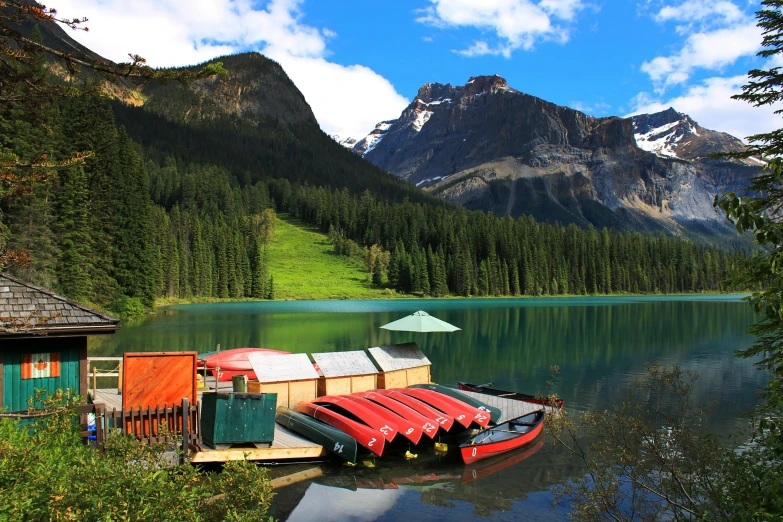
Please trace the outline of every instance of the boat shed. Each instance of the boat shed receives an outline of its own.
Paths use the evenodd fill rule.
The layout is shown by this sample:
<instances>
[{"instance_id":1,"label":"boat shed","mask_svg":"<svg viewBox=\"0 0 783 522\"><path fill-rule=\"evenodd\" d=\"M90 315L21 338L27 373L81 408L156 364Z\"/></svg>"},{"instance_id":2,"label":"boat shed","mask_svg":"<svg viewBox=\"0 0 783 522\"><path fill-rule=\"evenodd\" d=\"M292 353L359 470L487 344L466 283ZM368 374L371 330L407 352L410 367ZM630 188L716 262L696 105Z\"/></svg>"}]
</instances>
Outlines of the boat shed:
<instances>
[{"instance_id":1,"label":"boat shed","mask_svg":"<svg viewBox=\"0 0 783 522\"><path fill-rule=\"evenodd\" d=\"M431 383L430 361L423 353L416 343L410 343L382 346L369 348L368 351L375 361L377 365L381 370L377 378L378 387L382 389L404 388L416 384L427 384Z\"/></svg>"},{"instance_id":2,"label":"boat shed","mask_svg":"<svg viewBox=\"0 0 783 522\"><path fill-rule=\"evenodd\" d=\"M377 388L377 369L364 351L359 351L319 353L313 353L312 357L318 366L321 375L318 382L318 396L338 395L369 391Z\"/></svg>"},{"instance_id":3,"label":"boat shed","mask_svg":"<svg viewBox=\"0 0 783 522\"><path fill-rule=\"evenodd\" d=\"M52 391L59 389L73 389L86 398L88 389L87 380L87 336L113 334L119 329L119 319L107 315L58 295L53 292L20 280L5 273L0 273L0 406L9 412L28 410L28 399L34 395L36 389L46 389Z\"/></svg>"}]
</instances>

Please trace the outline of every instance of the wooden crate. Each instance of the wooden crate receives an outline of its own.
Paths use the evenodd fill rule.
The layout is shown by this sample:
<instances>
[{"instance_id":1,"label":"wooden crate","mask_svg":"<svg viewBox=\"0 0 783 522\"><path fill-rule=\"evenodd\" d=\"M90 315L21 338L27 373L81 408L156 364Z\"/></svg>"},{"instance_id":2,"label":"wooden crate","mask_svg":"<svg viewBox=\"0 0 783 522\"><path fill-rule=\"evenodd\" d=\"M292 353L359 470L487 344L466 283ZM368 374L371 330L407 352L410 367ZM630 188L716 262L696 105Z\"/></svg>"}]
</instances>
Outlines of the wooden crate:
<instances>
[{"instance_id":1,"label":"wooden crate","mask_svg":"<svg viewBox=\"0 0 783 522\"><path fill-rule=\"evenodd\" d=\"M253 356L256 354L249 354L249 359L258 379L248 383L248 392L255 393L277 393L277 406L284 406L292 409L301 401L313 401L317 396L317 383L318 375L306 354L293 354L270 356Z\"/></svg>"},{"instance_id":2,"label":"wooden crate","mask_svg":"<svg viewBox=\"0 0 783 522\"><path fill-rule=\"evenodd\" d=\"M248 381L248 393L277 393L277 407L284 406L293 409L299 401L312 401L318 396L317 391L317 380L311 379L312 380L294 381L288 381L273 383L263 383L256 381Z\"/></svg>"},{"instance_id":3,"label":"wooden crate","mask_svg":"<svg viewBox=\"0 0 783 522\"><path fill-rule=\"evenodd\" d=\"M406 343L406 344L375 347L368 350L382 371L378 374L378 387L383 389L402 388L417 384L426 384L431 383L430 362L415 343Z\"/></svg>"},{"instance_id":4,"label":"wooden crate","mask_svg":"<svg viewBox=\"0 0 783 522\"><path fill-rule=\"evenodd\" d=\"M431 383L430 368L429 364L416 367L386 372L380 372L378 375L378 388L383 389L404 388L416 384L427 384Z\"/></svg>"},{"instance_id":5,"label":"wooden crate","mask_svg":"<svg viewBox=\"0 0 783 522\"><path fill-rule=\"evenodd\" d=\"M311 354L319 368L320 374L318 382L318 395L344 395L377 389L377 370L367 355L362 351L352 351Z\"/></svg>"}]
</instances>

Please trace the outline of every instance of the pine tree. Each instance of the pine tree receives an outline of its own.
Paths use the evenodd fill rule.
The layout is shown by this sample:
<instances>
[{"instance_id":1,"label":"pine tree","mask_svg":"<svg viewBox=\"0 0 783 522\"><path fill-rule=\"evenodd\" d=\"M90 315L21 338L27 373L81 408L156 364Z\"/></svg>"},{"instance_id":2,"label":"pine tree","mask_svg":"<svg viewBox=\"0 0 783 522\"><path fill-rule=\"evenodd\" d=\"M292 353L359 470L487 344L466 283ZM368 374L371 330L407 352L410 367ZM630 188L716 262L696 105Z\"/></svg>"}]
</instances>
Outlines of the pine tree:
<instances>
[{"instance_id":1,"label":"pine tree","mask_svg":"<svg viewBox=\"0 0 783 522\"><path fill-rule=\"evenodd\" d=\"M113 186L113 197L116 211L115 218L115 226L114 273L120 292L129 297L139 298L145 306L151 307L154 303L154 287L155 283L151 218L151 202L148 190L148 182L145 169L132 141L122 129L119 134L119 175Z\"/></svg>"},{"instance_id":2,"label":"pine tree","mask_svg":"<svg viewBox=\"0 0 783 522\"><path fill-rule=\"evenodd\" d=\"M74 167L61 172L63 189L59 199L59 218L58 225L59 245L61 253L57 271L58 279L58 288L63 294L77 301L86 301L92 297L89 274L89 252L90 248L87 179L81 167Z\"/></svg>"},{"instance_id":3,"label":"pine tree","mask_svg":"<svg viewBox=\"0 0 783 522\"><path fill-rule=\"evenodd\" d=\"M275 298L275 289L274 280L272 275L270 275L268 285L266 298L270 300L274 300Z\"/></svg>"}]
</instances>

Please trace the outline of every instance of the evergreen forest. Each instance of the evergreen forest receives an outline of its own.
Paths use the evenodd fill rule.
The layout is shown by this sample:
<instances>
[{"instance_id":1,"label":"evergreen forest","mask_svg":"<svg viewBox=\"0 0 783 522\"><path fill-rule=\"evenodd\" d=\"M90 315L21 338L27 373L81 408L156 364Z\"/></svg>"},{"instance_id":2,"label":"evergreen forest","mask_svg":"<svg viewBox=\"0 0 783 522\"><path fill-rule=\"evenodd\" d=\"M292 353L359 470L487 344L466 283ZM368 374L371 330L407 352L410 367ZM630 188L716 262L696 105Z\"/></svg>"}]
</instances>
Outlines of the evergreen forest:
<instances>
[{"instance_id":1,"label":"evergreen forest","mask_svg":"<svg viewBox=\"0 0 783 522\"><path fill-rule=\"evenodd\" d=\"M141 108L91 97L77 97L45 108L47 125L38 125L21 104L5 103L0 114L0 151L28 157L44 150L51 158L68 158L84 150L93 152L82 163L64 168L30 193L4 201L2 211L10 248L30 253L30 264L8 266L10 273L79 301L88 302L122 313L152 307L158 298L274 298L273 275L264 256L276 213L288 213L330 235L336 255L363 253L370 282L402 293L433 296L484 296L696 292L721 290L725 272L738 258L738 254L673 237L539 223L528 217L516 219L467 210L447 204L382 171L341 147L314 125L284 126L272 120L255 123L219 116L184 123L167 108L183 105L188 89L178 86L171 100Z\"/></svg>"}]
</instances>

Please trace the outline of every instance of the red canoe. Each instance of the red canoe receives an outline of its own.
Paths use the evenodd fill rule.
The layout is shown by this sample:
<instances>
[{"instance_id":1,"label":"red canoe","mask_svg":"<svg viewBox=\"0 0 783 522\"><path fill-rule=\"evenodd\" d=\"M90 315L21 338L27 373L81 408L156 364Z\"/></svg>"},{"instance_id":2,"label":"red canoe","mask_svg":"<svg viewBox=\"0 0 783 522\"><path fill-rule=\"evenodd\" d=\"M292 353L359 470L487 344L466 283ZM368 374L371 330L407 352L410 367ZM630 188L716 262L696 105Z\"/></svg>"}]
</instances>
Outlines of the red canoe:
<instances>
[{"instance_id":1,"label":"red canoe","mask_svg":"<svg viewBox=\"0 0 783 522\"><path fill-rule=\"evenodd\" d=\"M385 442L384 437L379 435L375 430L363 424L348 418L325 407L313 404L305 401L301 401L296 405L295 410L305 414L328 424L340 430L354 438L358 442L376 455L381 456L384 448Z\"/></svg>"},{"instance_id":2,"label":"red canoe","mask_svg":"<svg viewBox=\"0 0 783 522\"><path fill-rule=\"evenodd\" d=\"M507 452L525 445L531 442L541 433L545 416L544 411L538 411L502 423L490 429L483 431L459 446L463 461L467 464Z\"/></svg>"},{"instance_id":3,"label":"red canoe","mask_svg":"<svg viewBox=\"0 0 783 522\"><path fill-rule=\"evenodd\" d=\"M391 398L408 406L426 417L437 426L442 427L445 431L449 431L453 425L454 421L453 417L432 407L425 403L411 396L392 390L382 390L378 389L375 393Z\"/></svg>"},{"instance_id":4,"label":"red canoe","mask_svg":"<svg viewBox=\"0 0 783 522\"><path fill-rule=\"evenodd\" d=\"M232 380L233 376L238 375L247 375L249 379L256 379L256 376L249 361L248 356L251 353L259 353L263 355L281 355L290 354L290 352L263 348L235 348L207 355L198 361L198 366L202 368L206 367L214 377L216 373L216 367L219 363L220 371L218 381L223 382Z\"/></svg>"},{"instance_id":5,"label":"red canoe","mask_svg":"<svg viewBox=\"0 0 783 522\"><path fill-rule=\"evenodd\" d=\"M419 388L405 388L396 390L419 399L448 414L465 427L469 427L474 420L482 427L486 427L489 423L489 417L486 412L482 412L476 408L457 400L431 390Z\"/></svg>"},{"instance_id":6,"label":"red canoe","mask_svg":"<svg viewBox=\"0 0 783 522\"><path fill-rule=\"evenodd\" d=\"M368 399L351 395L344 398L351 400L382 417L390 420L398 426L398 433L404 436L414 444L418 444L421 438L423 432L422 428L418 426L413 422L403 417L395 412Z\"/></svg>"},{"instance_id":7,"label":"red canoe","mask_svg":"<svg viewBox=\"0 0 783 522\"><path fill-rule=\"evenodd\" d=\"M367 399L388 409L393 411L407 420L421 427L422 432L433 440L438 431L438 426L427 417L406 405L389 397L373 392L361 392L353 394L354 396Z\"/></svg>"},{"instance_id":8,"label":"red canoe","mask_svg":"<svg viewBox=\"0 0 783 522\"><path fill-rule=\"evenodd\" d=\"M317 404L322 404L333 405L344 410L372 428L380 433L388 442L392 441L398 432L398 425L385 416L382 416L358 403L351 400L345 397L333 396L321 396L311 402Z\"/></svg>"},{"instance_id":9,"label":"red canoe","mask_svg":"<svg viewBox=\"0 0 783 522\"><path fill-rule=\"evenodd\" d=\"M545 438L541 437L534 443L525 448L521 448L517 451L513 451L506 454L499 455L494 458L484 460L479 463L466 466L461 479L461 484L465 485L489 476L520 463L538 452L545 445Z\"/></svg>"}]
</instances>

